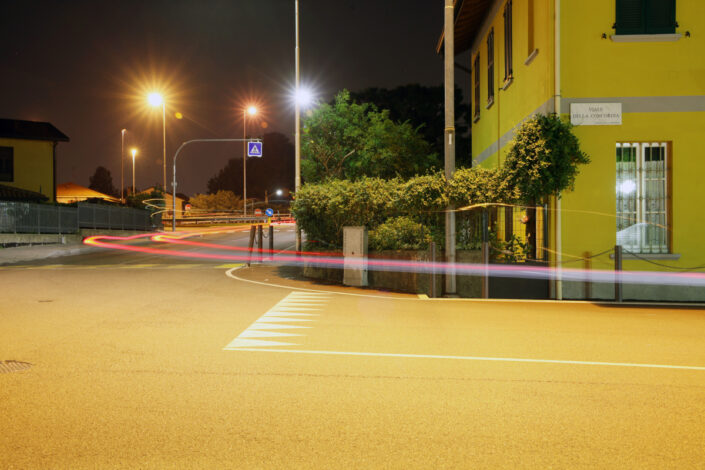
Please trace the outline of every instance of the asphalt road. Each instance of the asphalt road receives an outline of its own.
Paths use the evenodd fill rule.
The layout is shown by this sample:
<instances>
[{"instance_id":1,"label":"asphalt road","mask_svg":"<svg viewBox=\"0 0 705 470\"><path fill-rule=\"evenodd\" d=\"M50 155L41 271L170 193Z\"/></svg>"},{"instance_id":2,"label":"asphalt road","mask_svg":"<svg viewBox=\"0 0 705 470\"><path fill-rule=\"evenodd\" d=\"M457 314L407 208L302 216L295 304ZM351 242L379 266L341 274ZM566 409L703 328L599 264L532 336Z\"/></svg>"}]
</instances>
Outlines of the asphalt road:
<instances>
[{"instance_id":1,"label":"asphalt road","mask_svg":"<svg viewBox=\"0 0 705 470\"><path fill-rule=\"evenodd\" d=\"M161 253L100 250L89 254L0 268L0 361L14 360L28 363L24 371L0 373L0 468L654 468L705 468L705 311L695 309L639 308L576 303L422 300L414 296L328 287L287 279L290 270L263 265L246 268L230 261L177 258ZM242 245L245 233L206 236L198 240L230 246ZM294 232L282 231L275 236L277 250L291 247ZM213 253L214 249L201 246L170 246L162 249Z\"/></svg>"}]
</instances>

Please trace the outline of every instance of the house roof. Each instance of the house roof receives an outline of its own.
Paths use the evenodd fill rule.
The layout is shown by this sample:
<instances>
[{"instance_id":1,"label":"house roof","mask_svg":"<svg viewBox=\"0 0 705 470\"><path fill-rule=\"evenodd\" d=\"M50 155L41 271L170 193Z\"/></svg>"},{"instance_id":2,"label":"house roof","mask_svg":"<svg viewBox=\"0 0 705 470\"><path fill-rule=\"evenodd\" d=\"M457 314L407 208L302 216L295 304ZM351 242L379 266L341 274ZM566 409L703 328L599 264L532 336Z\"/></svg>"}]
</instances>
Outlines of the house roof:
<instances>
[{"instance_id":1,"label":"house roof","mask_svg":"<svg viewBox=\"0 0 705 470\"><path fill-rule=\"evenodd\" d=\"M42 202L48 200L46 196L40 193L7 185L0 184L0 200L9 201L38 202Z\"/></svg>"},{"instance_id":2,"label":"house roof","mask_svg":"<svg viewBox=\"0 0 705 470\"><path fill-rule=\"evenodd\" d=\"M30 140L36 140L57 142L59 141L68 142L69 138L50 123L46 122L40 122L10 119L0 119L0 137L5 138L10 138Z\"/></svg>"},{"instance_id":3,"label":"house roof","mask_svg":"<svg viewBox=\"0 0 705 470\"><path fill-rule=\"evenodd\" d=\"M113 202L119 202L120 199L70 182L57 185L56 194L57 199L62 198L78 198L76 199L84 198L89 199L94 198L98 198Z\"/></svg>"},{"instance_id":4,"label":"house roof","mask_svg":"<svg viewBox=\"0 0 705 470\"><path fill-rule=\"evenodd\" d=\"M454 25L454 53L457 55L471 49L476 35L479 33L480 28L492 5L493 0L456 0L454 14L455 18ZM437 46L437 53L443 53L444 32L442 30Z\"/></svg>"}]
</instances>

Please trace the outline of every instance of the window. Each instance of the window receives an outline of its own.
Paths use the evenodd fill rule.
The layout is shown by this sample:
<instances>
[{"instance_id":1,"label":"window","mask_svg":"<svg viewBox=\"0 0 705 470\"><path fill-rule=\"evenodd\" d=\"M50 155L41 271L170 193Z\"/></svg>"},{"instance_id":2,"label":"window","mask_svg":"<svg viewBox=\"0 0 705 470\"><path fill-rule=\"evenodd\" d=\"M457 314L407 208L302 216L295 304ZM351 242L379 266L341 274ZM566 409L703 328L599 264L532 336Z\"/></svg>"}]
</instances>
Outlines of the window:
<instances>
[{"instance_id":1,"label":"window","mask_svg":"<svg viewBox=\"0 0 705 470\"><path fill-rule=\"evenodd\" d=\"M513 77L512 58L512 0L508 0L505 6L504 13L504 74L504 81L506 82Z\"/></svg>"},{"instance_id":2,"label":"window","mask_svg":"<svg viewBox=\"0 0 705 470\"><path fill-rule=\"evenodd\" d=\"M474 118L478 119L480 115L480 57L478 53L474 61Z\"/></svg>"},{"instance_id":3,"label":"window","mask_svg":"<svg viewBox=\"0 0 705 470\"><path fill-rule=\"evenodd\" d=\"M616 143L616 231L616 242L631 253L669 253L669 242L668 206L669 192L667 169L669 164L668 144L664 142L655 143Z\"/></svg>"},{"instance_id":4,"label":"window","mask_svg":"<svg viewBox=\"0 0 705 470\"><path fill-rule=\"evenodd\" d=\"M614 26L617 35L650 34L673 34L677 26L675 13L676 9L676 0L616 0L616 21Z\"/></svg>"},{"instance_id":5,"label":"window","mask_svg":"<svg viewBox=\"0 0 705 470\"><path fill-rule=\"evenodd\" d=\"M14 182L14 162L13 147L0 147L0 182Z\"/></svg>"},{"instance_id":6,"label":"window","mask_svg":"<svg viewBox=\"0 0 705 470\"><path fill-rule=\"evenodd\" d=\"M494 100L494 31L495 30L491 29L488 36L487 41L487 58L488 66L487 64L488 80L488 98L487 100L488 106L492 104Z\"/></svg>"}]
</instances>

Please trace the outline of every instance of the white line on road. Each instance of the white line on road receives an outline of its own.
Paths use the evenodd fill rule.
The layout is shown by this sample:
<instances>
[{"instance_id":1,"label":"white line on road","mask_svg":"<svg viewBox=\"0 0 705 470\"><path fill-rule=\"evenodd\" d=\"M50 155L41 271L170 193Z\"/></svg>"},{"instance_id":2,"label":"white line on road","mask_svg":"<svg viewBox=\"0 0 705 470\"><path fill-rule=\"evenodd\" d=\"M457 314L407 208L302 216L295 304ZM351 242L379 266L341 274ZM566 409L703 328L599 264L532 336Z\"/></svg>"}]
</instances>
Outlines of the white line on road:
<instances>
[{"instance_id":1,"label":"white line on road","mask_svg":"<svg viewBox=\"0 0 705 470\"><path fill-rule=\"evenodd\" d=\"M226 347L225 350L289 353L326 355L360 356L375 357L385 357L408 358L464 360L475 361L513 362L528 363L582 365L605 366L642 368L651 368L705 371L705 367L701 366L668 365L660 364L626 363L585 361L556 360L540 359L518 358L487 357L467 356L431 355L360 352L330 351L302 350L271 349L239 347Z\"/></svg>"}]
</instances>

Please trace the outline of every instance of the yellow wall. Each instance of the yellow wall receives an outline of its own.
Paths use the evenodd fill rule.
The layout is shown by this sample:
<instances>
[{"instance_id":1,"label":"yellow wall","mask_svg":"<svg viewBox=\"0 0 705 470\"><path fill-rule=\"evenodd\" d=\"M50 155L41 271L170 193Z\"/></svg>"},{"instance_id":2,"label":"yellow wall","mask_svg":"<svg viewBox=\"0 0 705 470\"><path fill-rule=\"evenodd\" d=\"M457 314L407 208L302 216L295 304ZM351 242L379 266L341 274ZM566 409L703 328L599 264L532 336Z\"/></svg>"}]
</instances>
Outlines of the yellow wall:
<instances>
[{"instance_id":1,"label":"yellow wall","mask_svg":"<svg viewBox=\"0 0 705 470\"><path fill-rule=\"evenodd\" d=\"M614 33L612 26L615 21L615 0L568 1L562 0L561 51L561 94L563 98L574 97L674 96L702 95L705 84L705 0L676 0L676 19L679 25L675 32L685 35L688 30L693 35L671 42L613 42L610 38ZM608 39L600 38L604 32Z\"/></svg>"},{"instance_id":2,"label":"yellow wall","mask_svg":"<svg viewBox=\"0 0 705 470\"><path fill-rule=\"evenodd\" d=\"M484 32L478 48L472 51L472 61L480 51L480 119L472 124L472 144L473 158L477 159L490 145L497 142L508 132L543 105L551 101L553 94L553 37L552 30L553 0L534 0L534 43L538 53L530 64L524 65L529 55L528 46L528 0L513 0L513 82L503 91L504 79L504 2L490 25L494 28L494 59L495 91L494 104L487 110L487 36L489 29ZM496 152L478 164L484 167L496 166L502 163ZM471 87L474 107L474 72ZM507 152L505 144L500 156Z\"/></svg>"},{"instance_id":3,"label":"yellow wall","mask_svg":"<svg viewBox=\"0 0 705 470\"><path fill-rule=\"evenodd\" d=\"M0 138L0 146L14 147L14 182L0 182L6 185L42 193L53 201L54 193L53 156L53 142L15 139Z\"/></svg>"},{"instance_id":4,"label":"yellow wall","mask_svg":"<svg viewBox=\"0 0 705 470\"><path fill-rule=\"evenodd\" d=\"M671 266L705 265L705 250L700 243L701 235L705 229L705 220L695 216L702 200L701 179L705 154L700 138L705 127L705 112L630 112L625 107L621 126L579 126L574 128L583 149L593 159L590 164L581 168L574 192L563 194L563 252L580 257L586 250L595 253L608 249L615 244L616 182L615 146L617 142L642 141L672 142L671 164L672 212L672 252L682 255L680 260L658 261ZM609 38L614 32L614 0L594 0L590 2L562 2L561 88L562 99L626 97L640 98L678 96L705 96L705 36L697 34L671 42L614 42ZM705 2L698 0L678 0L676 9L677 33L705 31ZM625 260L625 269L658 270L658 266L641 261ZM609 268L611 261L604 256L596 267ZM600 38L604 32L609 39Z\"/></svg>"}]
</instances>

